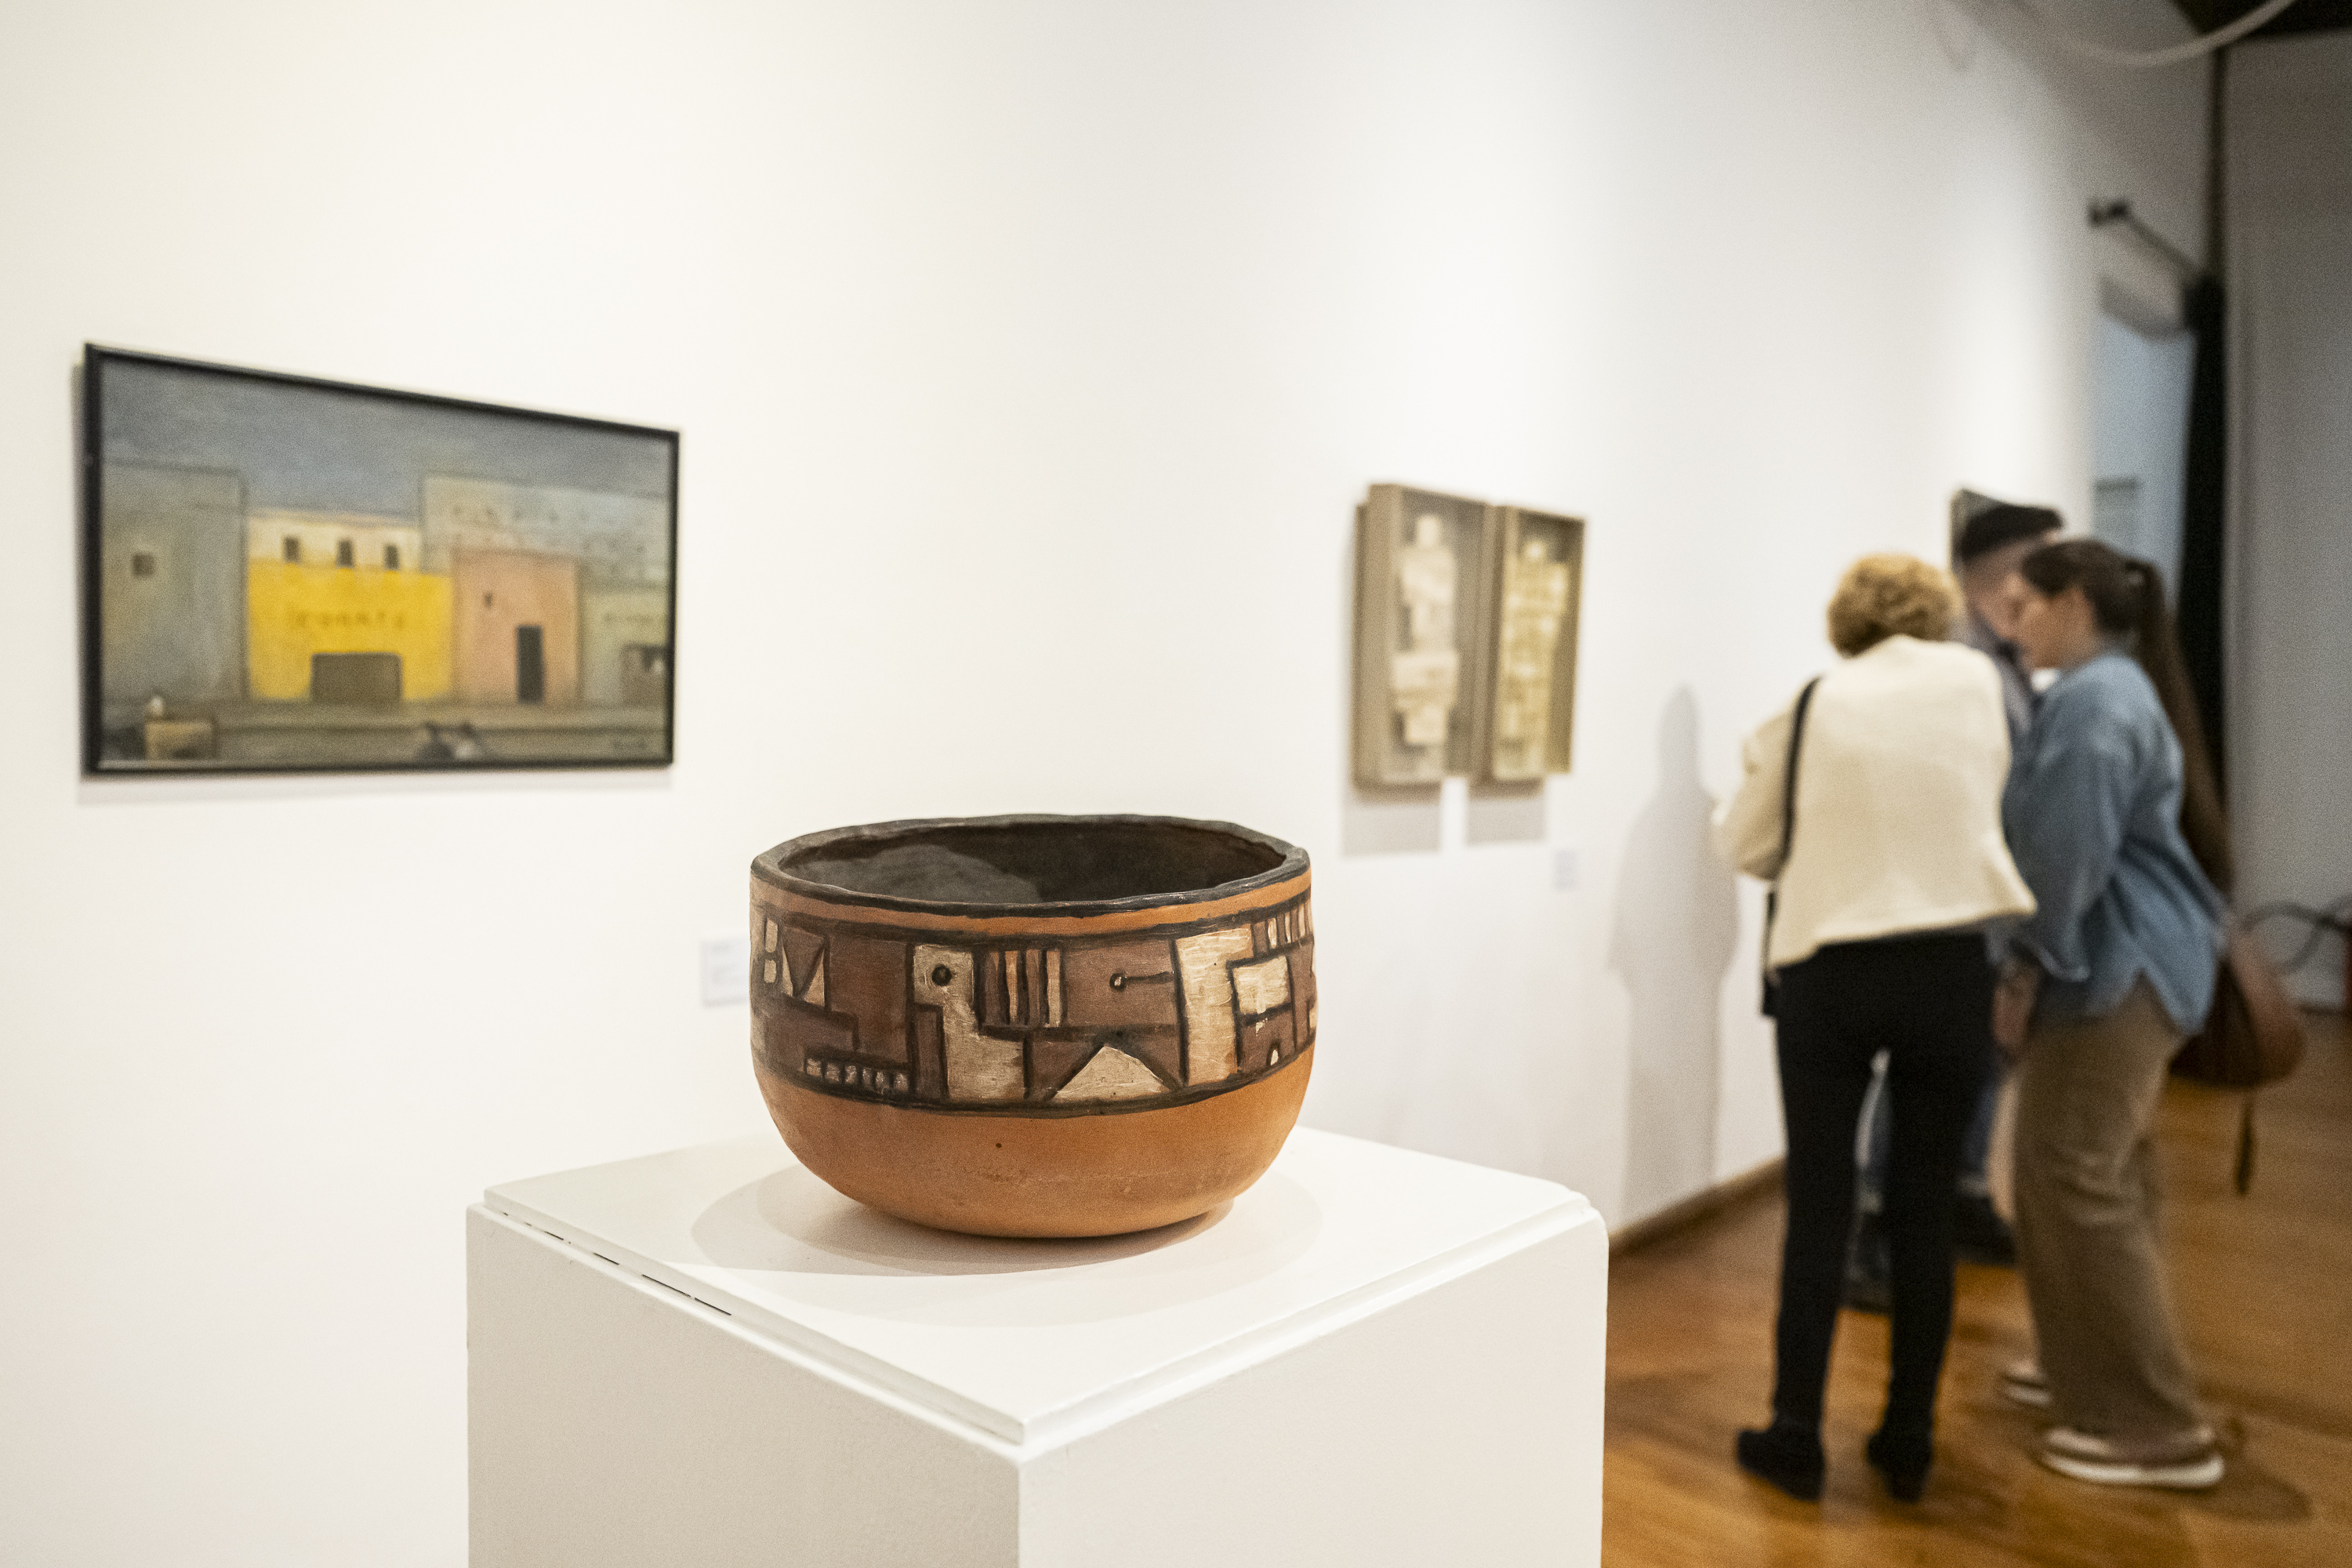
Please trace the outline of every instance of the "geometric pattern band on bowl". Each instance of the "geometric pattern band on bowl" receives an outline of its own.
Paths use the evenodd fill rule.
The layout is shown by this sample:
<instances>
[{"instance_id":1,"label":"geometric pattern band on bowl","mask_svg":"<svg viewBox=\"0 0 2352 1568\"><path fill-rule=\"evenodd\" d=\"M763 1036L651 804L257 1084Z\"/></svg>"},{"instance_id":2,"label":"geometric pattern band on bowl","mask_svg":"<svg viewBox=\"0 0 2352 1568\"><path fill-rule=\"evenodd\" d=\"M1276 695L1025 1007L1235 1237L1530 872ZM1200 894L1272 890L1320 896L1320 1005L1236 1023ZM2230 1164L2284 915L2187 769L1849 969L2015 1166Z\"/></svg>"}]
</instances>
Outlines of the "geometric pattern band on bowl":
<instances>
[{"instance_id":1,"label":"geometric pattern band on bowl","mask_svg":"<svg viewBox=\"0 0 2352 1568\"><path fill-rule=\"evenodd\" d=\"M827 1095L951 1112L1053 1117L1141 1111L1204 1098L1284 1069L1315 1043L1317 1025L1312 905L1304 873L1205 917L1184 921L1184 910L1165 910L1148 930L1101 931L1049 935L944 930L918 917L901 925L881 910L841 910L755 885L752 910L754 1048L764 1071Z\"/></svg>"}]
</instances>

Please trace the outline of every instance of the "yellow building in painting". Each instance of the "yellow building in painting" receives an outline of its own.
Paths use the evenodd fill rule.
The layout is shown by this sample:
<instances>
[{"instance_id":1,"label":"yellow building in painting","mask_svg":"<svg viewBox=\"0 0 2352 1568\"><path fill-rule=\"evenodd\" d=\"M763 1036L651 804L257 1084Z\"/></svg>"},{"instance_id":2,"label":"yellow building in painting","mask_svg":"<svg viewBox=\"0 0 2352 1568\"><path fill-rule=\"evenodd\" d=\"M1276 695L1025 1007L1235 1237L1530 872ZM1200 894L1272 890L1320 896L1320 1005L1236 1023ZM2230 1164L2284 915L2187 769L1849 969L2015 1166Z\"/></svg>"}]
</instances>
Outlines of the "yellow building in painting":
<instances>
[{"instance_id":1,"label":"yellow building in painting","mask_svg":"<svg viewBox=\"0 0 2352 1568\"><path fill-rule=\"evenodd\" d=\"M397 670L377 700L416 701L447 697L452 684L453 619L451 578L415 570L422 558L421 530L401 521L342 514L256 512L247 515L247 680L249 696L256 700L302 700L311 697L319 656L370 655L369 674Z\"/></svg>"}]
</instances>

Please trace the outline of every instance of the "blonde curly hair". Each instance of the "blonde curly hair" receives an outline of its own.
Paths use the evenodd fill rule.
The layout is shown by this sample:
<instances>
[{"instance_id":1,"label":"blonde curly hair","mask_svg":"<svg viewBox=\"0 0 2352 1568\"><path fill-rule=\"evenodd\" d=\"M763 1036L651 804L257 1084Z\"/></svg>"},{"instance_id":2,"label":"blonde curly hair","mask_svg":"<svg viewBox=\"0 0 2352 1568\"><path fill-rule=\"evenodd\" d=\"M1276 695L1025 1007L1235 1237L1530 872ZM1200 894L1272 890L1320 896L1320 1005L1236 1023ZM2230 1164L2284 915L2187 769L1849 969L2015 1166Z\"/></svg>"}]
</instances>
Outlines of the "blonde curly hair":
<instances>
[{"instance_id":1,"label":"blonde curly hair","mask_svg":"<svg viewBox=\"0 0 2352 1568\"><path fill-rule=\"evenodd\" d=\"M1891 636L1902 635L1926 641L1946 640L1955 633L1964 610L1964 601L1951 574L1907 553L1888 552L1867 555L1850 567L1838 584L1826 610L1829 639L1839 653L1848 658L1861 654Z\"/></svg>"}]
</instances>

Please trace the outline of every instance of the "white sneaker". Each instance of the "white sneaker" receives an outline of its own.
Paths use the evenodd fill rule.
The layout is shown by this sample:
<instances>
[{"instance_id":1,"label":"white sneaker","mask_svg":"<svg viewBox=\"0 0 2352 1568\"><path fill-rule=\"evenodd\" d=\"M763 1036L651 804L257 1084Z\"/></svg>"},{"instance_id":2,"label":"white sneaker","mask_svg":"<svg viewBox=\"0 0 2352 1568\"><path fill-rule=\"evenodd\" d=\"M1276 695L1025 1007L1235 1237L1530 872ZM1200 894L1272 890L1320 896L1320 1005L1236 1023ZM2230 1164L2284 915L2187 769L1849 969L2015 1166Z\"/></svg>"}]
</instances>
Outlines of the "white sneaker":
<instances>
[{"instance_id":1,"label":"white sneaker","mask_svg":"<svg viewBox=\"0 0 2352 1568\"><path fill-rule=\"evenodd\" d=\"M2204 1489L2219 1483L2226 1468L2209 1427L2200 1426L2176 1437L2145 1441L2116 1442L2066 1427L2053 1428L2044 1435L2037 1458L2051 1468L2076 1479L2097 1484L2157 1487L2176 1489Z\"/></svg>"},{"instance_id":2,"label":"white sneaker","mask_svg":"<svg viewBox=\"0 0 2352 1568\"><path fill-rule=\"evenodd\" d=\"M2035 1409L2048 1409L2053 1402L2046 1378L2036 1358L2029 1357L2012 1363L2001 1371L1999 1381L2000 1392L2013 1403Z\"/></svg>"}]
</instances>

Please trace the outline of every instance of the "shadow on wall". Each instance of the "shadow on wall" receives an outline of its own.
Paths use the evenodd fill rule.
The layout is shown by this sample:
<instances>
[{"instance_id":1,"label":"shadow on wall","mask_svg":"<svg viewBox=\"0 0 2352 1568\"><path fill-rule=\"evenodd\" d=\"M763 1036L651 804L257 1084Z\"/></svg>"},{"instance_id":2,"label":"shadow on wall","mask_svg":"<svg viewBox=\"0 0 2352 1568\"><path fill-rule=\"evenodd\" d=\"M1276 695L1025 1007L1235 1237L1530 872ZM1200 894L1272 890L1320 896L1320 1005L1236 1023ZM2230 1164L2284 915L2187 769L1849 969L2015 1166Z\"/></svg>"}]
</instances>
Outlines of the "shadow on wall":
<instances>
[{"instance_id":1,"label":"shadow on wall","mask_svg":"<svg viewBox=\"0 0 2352 1568\"><path fill-rule=\"evenodd\" d=\"M1440 790L1434 786L1383 791L1369 790L1354 782L1346 755L1342 755L1340 853L1345 857L1436 853L1442 847L1442 810Z\"/></svg>"},{"instance_id":2,"label":"shadow on wall","mask_svg":"<svg viewBox=\"0 0 2352 1568\"><path fill-rule=\"evenodd\" d=\"M1542 844L1547 834L1547 796L1541 781L1532 784L1474 784L1469 788L1465 816L1465 841L1470 844L1515 843Z\"/></svg>"},{"instance_id":3,"label":"shadow on wall","mask_svg":"<svg viewBox=\"0 0 2352 1568\"><path fill-rule=\"evenodd\" d=\"M1720 1005L1723 981L1732 962L1738 925L1734 872L1716 854L1710 836L1713 802L1698 779L1697 703L1686 686L1669 698L1659 722L1656 790L1632 826L1622 866L1609 963L1629 992L1631 1026L1624 1216L1640 1217L1712 1183L1718 1113Z\"/></svg>"}]
</instances>

